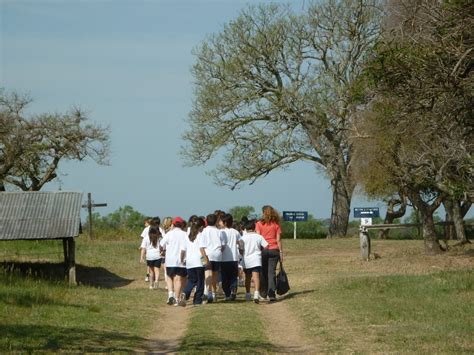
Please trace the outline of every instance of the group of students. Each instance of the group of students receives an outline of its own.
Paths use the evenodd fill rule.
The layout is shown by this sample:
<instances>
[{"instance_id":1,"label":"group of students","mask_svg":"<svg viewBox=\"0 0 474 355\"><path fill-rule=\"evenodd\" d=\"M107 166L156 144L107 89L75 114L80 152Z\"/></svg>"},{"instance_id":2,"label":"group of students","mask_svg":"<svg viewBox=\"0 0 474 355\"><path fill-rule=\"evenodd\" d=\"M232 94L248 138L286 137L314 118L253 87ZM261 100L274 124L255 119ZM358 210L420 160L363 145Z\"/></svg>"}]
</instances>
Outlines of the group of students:
<instances>
[{"instance_id":1,"label":"group of students","mask_svg":"<svg viewBox=\"0 0 474 355\"><path fill-rule=\"evenodd\" d=\"M164 263L165 277L168 293L167 305L185 306L194 289L193 305L216 302L217 287L219 276L226 301L236 300L239 275L239 267L244 270L245 278L246 300L251 301L252 297L250 292L252 280L254 285L253 301L258 304L261 299L267 299L271 302L276 300L275 274L278 261L283 259L281 232L278 213L271 205L262 207L263 217L259 220L244 218L239 222L235 222L232 215L219 210L205 217L191 216L187 223L180 217L166 217L161 224L158 216L146 222L146 226L142 233L142 237L140 261L147 264L147 280L151 289L158 289L160 267Z\"/></svg>"}]
</instances>

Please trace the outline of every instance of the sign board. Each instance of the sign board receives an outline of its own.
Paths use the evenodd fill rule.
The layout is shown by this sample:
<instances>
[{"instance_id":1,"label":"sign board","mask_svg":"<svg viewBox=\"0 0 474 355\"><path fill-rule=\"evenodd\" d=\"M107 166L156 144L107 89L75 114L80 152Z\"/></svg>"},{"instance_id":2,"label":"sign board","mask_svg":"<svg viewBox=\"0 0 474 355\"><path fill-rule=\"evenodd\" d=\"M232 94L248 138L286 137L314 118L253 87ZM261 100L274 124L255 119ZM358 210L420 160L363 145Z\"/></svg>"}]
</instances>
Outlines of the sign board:
<instances>
[{"instance_id":1,"label":"sign board","mask_svg":"<svg viewBox=\"0 0 474 355\"><path fill-rule=\"evenodd\" d=\"M357 208L358 207L354 208L354 218L372 218L379 217L379 208L377 207L361 207Z\"/></svg>"},{"instance_id":2,"label":"sign board","mask_svg":"<svg viewBox=\"0 0 474 355\"><path fill-rule=\"evenodd\" d=\"M284 221L297 222L303 222L308 220L308 212L306 211L283 211L283 219Z\"/></svg>"}]
</instances>

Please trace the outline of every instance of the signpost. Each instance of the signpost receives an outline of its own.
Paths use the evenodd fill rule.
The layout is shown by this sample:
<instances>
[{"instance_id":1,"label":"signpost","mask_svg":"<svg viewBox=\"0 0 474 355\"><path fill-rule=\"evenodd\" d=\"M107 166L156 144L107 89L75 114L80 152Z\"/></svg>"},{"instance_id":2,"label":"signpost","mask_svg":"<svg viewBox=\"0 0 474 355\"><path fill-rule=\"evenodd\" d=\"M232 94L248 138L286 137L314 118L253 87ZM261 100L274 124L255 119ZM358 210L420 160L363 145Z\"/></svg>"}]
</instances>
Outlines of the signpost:
<instances>
[{"instance_id":1,"label":"signpost","mask_svg":"<svg viewBox=\"0 0 474 355\"><path fill-rule=\"evenodd\" d=\"M359 234L360 240L361 256L363 260L369 261L370 254L371 250L371 243L366 226L372 225L372 218L379 217L379 207L358 207L354 209L354 218L361 218L360 232Z\"/></svg>"},{"instance_id":2,"label":"signpost","mask_svg":"<svg viewBox=\"0 0 474 355\"><path fill-rule=\"evenodd\" d=\"M296 222L304 222L308 220L308 212L306 211L283 211L283 220L286 221L294 222L294 239L296 239Z\"/></svg>"},{"instance_id":3,"label":"signpost","mask_svg":"<svg viewBox=\"0 0 474 355\"><path fill-rule=\"evenodd\" d=\"M93 203L92 199L91 198L91 193L88 193L88 199L87 204L82 205L82 208L86 208L88 209L89 223L89 238L92 239L92 208L95 207L106 207L107 205L107 203Z\"/></svg>"}]
</instances>

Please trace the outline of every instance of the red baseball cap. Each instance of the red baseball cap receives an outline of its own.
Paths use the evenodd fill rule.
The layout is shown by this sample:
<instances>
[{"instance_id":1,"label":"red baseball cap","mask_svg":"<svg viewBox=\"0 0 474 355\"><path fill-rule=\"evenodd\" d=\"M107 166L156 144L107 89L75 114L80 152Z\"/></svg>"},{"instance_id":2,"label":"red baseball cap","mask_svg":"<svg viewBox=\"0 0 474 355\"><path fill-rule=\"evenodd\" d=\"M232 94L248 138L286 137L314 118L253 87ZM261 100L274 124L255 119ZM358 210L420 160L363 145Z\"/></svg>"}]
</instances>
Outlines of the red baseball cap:
<instances>
[{"instance_id":1,"label":"red baseball cap","mask_svg":"<svg viewBox=\"0 0 474 355\"><path fill-rule=\"evenodd\" d=\"M183 223L184 221L181 217L177 216L178 217L173 218L172 222L174 226L177 223Z\"/></svg>"}]
</instances>

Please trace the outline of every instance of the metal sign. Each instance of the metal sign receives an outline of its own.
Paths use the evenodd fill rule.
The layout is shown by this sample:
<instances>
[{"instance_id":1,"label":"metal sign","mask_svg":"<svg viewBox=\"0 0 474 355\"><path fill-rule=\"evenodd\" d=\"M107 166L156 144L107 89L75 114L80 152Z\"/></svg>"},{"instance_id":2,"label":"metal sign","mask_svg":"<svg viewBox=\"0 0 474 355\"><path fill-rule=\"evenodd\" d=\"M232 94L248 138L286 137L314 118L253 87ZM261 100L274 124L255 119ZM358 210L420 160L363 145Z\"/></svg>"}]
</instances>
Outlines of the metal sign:
<instances>
[{"instance_id":1,"label":"metal sign","mask_svg":"<svg viewBox=\"0 0 474 355\"><path fill-rule=\"evenodd\" d=\"M308 220L308 212L306 211L283 211L283 219L284 221L297 222L303 222Z\"/></svg>"},{"instance_id":2,"label":"metal sign","mask_svg":"<svg viewBox=\"0 0 474 355\"><path fill-rule=\"evenodd\" d=\"M354 218L372 218L379 217L379 208L377 207L360 207L358 208L354 208Z\"/></svg>"}]
</instances>

